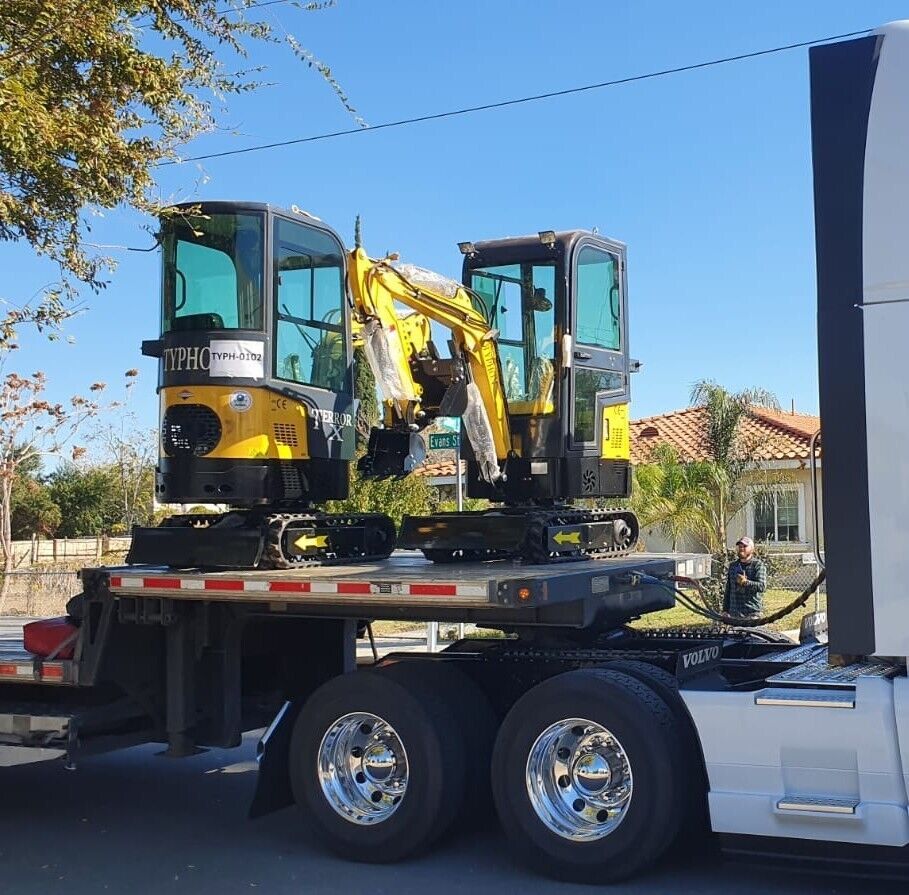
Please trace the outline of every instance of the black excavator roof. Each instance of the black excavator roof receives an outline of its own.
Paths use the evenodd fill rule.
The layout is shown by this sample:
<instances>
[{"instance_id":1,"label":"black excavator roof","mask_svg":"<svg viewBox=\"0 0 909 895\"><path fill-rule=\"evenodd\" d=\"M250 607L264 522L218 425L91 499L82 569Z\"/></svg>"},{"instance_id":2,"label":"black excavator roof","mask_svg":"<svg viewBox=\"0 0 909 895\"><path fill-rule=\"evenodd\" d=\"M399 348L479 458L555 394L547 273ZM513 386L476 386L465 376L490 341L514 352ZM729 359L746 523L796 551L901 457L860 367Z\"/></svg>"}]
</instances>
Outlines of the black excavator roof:
<instances>
[{"instance_id":1,"label":"black excavator roof","mask_svg":"<svg viewBox=\"0 0 909 895\"><path fill-rule=\"evenodd\" d=\"M624 248L624 243L591 231L577 229L565 231L545 231L532 235L480 241L470 244L472 251L465 253L465 269L471 269L496 262L505 255L509 261L534 260L553 252L564 257L570 253L575 244L585 239L600 241L614 248ZM543 241L543 237L551 233L553 241Z\"/></svg>"}]
</instances>

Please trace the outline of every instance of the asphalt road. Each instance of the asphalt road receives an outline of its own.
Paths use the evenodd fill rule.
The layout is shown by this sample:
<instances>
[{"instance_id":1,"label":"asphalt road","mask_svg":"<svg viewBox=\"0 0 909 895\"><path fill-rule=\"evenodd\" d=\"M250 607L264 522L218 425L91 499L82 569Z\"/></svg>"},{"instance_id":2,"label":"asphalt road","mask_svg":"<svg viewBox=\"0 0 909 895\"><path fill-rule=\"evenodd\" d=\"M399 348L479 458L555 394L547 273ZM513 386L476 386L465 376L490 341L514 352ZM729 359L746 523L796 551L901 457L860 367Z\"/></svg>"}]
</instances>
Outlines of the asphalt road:
<instances>
[{"instance_id":1,"label":"asphalt road","mask_svg":"<svg viewBox=\"0 0 909 895\"><path fill-rule=\"evenodd\" d=\"M522 895L569 890L585 893L595 889L554 883L529 874L512 863L498 829L467 831L449 838L431 854L397 866L370 866L344 862L325 853L306 832L300 815L292 808L253 822L246 819L246 809L255 783L254 738L239 750L209 752L191 759L171 760L155 756L156 749L144 747L87 760L75 771L66 771L59 762L0 769L0 894L5 895L48 895L52 893L95 893L231 895L259 890L274 895L286 893L394 893L398 895L468 892L473 895L521 890ZM608 890L617 893L696 893L700 895L809 895L873 891L878 895L905 893L905 886L874 884L872 889L862 882L798 877L768 869L757 876L706 855L695 859L675 858L641 879Z\"/></svg>"}]
</instances>

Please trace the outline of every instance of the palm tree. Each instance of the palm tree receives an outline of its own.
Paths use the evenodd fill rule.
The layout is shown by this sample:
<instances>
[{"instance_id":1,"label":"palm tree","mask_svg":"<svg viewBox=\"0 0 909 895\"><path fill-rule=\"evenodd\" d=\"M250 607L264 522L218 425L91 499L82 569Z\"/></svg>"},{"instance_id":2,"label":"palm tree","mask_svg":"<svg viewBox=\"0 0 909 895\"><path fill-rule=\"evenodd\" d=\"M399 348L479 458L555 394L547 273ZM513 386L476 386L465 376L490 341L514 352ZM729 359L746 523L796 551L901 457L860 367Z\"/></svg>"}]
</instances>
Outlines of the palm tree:
<instances>
[{"instance_id":1,"label":"palm tree","mask_svg":"<svg viewBox=\"0 0 909 895\"><path fill-rule=\"evenodd\" d=\"M753 470L760 469L759 458L761 442L746 440L741 431L740 423L752 407L763 407L779 411L779 402L771 392L762 388L751 388L736 392L730 392L712 380L699 380L691 389L691 404L706 409L706 425L704 436L710 461L713 466L710 488L712 494L713 514L711 548L715 553L725 550L728 522L762 486L770 484L773 475L766 471L756 482ZM745 476L746 469L750 471L749 478Z\"/></svg>"},{"instance_id":2,"label":"palm tree","mask_svg":"<svg viewBox=\"0 0 909 895\"><path fill-rule=\"evenodd\" d=\"M702 462L682 463L677 452L670 444L663 443L654 446L649 463L636 467L632 506L643 526L655 526L670 540L673 550L677 549L679 540L686 535L692 535L712 546L713 520L713 489L714 471L711 464Z\"/></svg>"}]
</instances>

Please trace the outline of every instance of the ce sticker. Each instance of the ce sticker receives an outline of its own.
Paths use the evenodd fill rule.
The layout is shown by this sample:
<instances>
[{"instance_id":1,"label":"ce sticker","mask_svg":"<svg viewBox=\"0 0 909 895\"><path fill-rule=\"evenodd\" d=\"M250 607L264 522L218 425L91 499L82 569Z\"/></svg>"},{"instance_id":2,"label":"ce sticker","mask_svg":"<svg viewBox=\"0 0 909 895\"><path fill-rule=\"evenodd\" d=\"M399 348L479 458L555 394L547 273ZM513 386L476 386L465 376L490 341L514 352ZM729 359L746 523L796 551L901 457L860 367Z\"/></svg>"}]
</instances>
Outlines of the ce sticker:
<instances>
[{"instance_id":1,"label":"ce sticker","mask_svg":"<svg viewBox=\"0 0 909 895\"><path fill-rule=\"evenodd\" d=\"M247 391L238 391L230 394L228 400L229 407L240 414L251 409L253 402L252 396Z\"/></svg>"}]
</instances>

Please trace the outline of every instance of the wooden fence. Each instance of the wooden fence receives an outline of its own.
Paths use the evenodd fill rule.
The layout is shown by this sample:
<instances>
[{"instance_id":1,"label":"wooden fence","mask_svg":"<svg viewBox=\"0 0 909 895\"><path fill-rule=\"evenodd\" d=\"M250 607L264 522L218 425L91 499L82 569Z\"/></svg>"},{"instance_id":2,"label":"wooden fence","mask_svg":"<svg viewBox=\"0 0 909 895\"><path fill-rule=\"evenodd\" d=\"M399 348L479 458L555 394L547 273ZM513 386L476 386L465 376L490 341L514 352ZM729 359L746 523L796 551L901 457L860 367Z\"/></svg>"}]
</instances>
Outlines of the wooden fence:
<instances>
[{"instance_id":1,"label":"wooden fence","mask_svg":"<svg viewBox=\"0 0 909 895\"><path fill-rule=\"evenodd\" d=\"M14 564L16 569L27 568L34 565L71 560L99 559L108 553L126 553L132 540L128 537L99 536L87 538L41 539L34 537L28 541L13 541Z\"/></svg>"}]
</instances>

